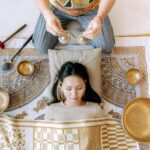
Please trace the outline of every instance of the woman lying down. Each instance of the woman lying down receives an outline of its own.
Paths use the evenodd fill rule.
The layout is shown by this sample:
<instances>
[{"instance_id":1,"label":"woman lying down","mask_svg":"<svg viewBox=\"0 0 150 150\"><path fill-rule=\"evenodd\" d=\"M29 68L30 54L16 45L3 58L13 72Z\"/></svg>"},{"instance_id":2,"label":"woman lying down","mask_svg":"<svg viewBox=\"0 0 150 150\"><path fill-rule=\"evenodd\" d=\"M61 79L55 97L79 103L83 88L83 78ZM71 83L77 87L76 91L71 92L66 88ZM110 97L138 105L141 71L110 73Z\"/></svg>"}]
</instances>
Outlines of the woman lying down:
<instances>
[{"instance_id":1,"label":"woman lying down","mask_svg":"<svg viewBox=\"0 0 150 150\"><path fill-rule=\"evenodd\" d=\"M54 84L52 88L52 94L54 98L54 100L45 110L45 120L49 120L64 121L71 120L88 119L107 116L105 115L104 115L102 107L100 106L101 100L99 96L92 88L89 81L89 77L86 68L81 64L79 63L67 62L65 63L64 63L59 71Z\"/></svg>"}]
</instances>

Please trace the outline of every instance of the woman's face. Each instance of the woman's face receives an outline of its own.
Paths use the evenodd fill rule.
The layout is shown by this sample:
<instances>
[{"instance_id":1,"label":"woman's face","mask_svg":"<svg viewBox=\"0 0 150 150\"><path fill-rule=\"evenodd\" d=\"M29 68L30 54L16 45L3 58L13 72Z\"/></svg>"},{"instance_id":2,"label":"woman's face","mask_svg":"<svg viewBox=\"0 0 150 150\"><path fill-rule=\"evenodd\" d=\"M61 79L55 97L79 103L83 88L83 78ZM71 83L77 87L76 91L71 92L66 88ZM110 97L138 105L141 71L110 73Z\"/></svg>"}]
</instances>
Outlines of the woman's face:
<instances>
[{"instance_id":1,"label":"woman's face","mask_svg":"<svg viewBox=\"0 0 150 150\"><path fill-rule=\"evenodd\" d=\"M70 77L66 77L63 82L62 84L62 88L61 89L66 99L66 102L73 105L76 104L74 105L78 104L79 104L79 106L82 101L83 103L82 98L85 92L86 88L86 87L85 83L81 77L75 76L68 76Z\"/></svg>"}]
</instances>

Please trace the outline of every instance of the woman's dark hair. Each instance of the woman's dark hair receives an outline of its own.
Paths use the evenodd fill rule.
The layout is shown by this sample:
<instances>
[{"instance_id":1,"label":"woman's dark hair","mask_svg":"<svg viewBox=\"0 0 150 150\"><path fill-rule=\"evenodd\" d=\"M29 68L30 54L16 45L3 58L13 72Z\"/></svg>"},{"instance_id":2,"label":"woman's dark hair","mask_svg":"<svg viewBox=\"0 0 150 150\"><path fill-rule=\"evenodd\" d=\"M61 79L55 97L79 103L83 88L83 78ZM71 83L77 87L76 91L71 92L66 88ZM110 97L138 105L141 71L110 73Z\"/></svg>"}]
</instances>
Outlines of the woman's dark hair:
<instances>
[{"instance_id":1,"label":"woman's dark hair","mask_svg":"<svg viewBox=\"0 0 150 150\"><path fill-rule=\"evenodd\" d=\"M55 100L51 103L60 102L60 100L59 100L57 92L58 92L58 87L60 82L62 83L65 78L69 76L78 76L82 78L85 82L86 86L86 89L85 94L83 98L84 101L89 101L99 103L101 102L101 98L100 97L92 88L90 84L89 77L89 75L88 75L86 67L80 63L67 62L63 64L60 69L56 77L55 82L52 88L52 94Z\"/></svg>"}]
</instances>

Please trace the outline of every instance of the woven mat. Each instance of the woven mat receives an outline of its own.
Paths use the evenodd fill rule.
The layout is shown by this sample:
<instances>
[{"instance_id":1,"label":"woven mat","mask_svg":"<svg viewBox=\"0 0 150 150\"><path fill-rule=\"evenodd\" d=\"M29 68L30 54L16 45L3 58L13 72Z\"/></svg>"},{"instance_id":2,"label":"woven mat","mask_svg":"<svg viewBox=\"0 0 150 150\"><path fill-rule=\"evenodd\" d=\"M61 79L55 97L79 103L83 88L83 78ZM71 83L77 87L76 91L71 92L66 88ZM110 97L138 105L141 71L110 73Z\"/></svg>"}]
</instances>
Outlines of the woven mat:
<instances>
[{"instance_id":1,"label":"woven mat","mask_svg":"<svg viewBox=\"0 0 150 150\"><path fill-rule=\"evenodd\" d=\"M146 65L145 52L144 47L115 47L111 55L104 55L103 53L101 66L102 76L102 96L105 100L114 104L120 107L124 107L126 103L127 103L134 98L140 96L144 96L144 97L148 96L148 83ZM11 102L8 111L9 111L24 105L30 102L34 99L43 91L50 81L49 68L48 60L47 56L42 56L36 53L35 49L24 49L18 58L17 57L13 63L13 67L8 71L4 72L5 71L0 70L0 86L6 88L10 94ZM124 75L126 71L131 68L137 68L144 73L144 80L139 84L135 86L129 85L125 79ZM30 77L21 77L16 70L17 66L20 61L25 59L33 62L36 67L34 74ZM0 59L0 69L4 62L6 62L11 59L11 57L15 54L18 49L7 49L1 50Z\"/></svg>"},{"instance_id":2,"label":"woven mat","mask_svg":"<svg viewBox=\"0 0 150 150\"><path fill-rule=\"evenodd\" d=\"M148 97L148 76L146 62L145 50L144 47L135 46L133 47L115 47L112 52L111 56L109 55L103 55L102 58L101 70L102 72L102 97L107 101L120 107L124 107L127 103L136 97ZM135 86L132 86L128 84L124 76L126 71L131 68L136 68L140 70L144 74L144 78L141 83ZM150 150L150 144L148 144L140 143L140 150Z\"/></svg>"},{"instance_id":3,"label":"woven mat","mask_svg":"<svg viewBox=\"0 0 150 150\"><path fill-rule=\"evenodd\" d=\"M103 55L102 60L101 66L102 76L102 96L105 100L114 104L120 107L124 107L127 103L136 97L147 97L148 95L148 77L146 65L145 51L144 47L115 47L113 50L111 55ZM141 83L135 86L133 86L129 85L125 78L125 73L132 68L136 68L143 72L144 76L144 78Z\"/></svg>"},{"instance_id":4,"label":"woven mat","mask_svg":"<svg viewBox=\"0 0 150 150\"><path fill-rule=\"evenodd\" d=\"M32 150L30 149L37 150L139 150L139 144L128 136L124 131L119 121L114 119L103 118L86 120L70 121L62 122L64 121L49 121L43 120L45 121L36 120L38 121L28 120L17 120L9 118L5 116L0 116L0 149L22 150Z\"/></svg>"},{"instance_id":5,"label":"woven mat","mask_svg":"<svg viewBox=\"0 0 150 150\"><path fill-rule=\"evenodd\" d=\"M7 71L2 71L2 64L9 61L12 57L17 51L19 49L6 49L2 51L1 50L0 59L0 69L1 67L0 74L0 86L4 88L6 88L10 95L10 99L11 99L9 107L7 110L8 111L13 110L30 102L36 98L47 86L50 80L49 67L48 59L47 56L41 56L37 54L34 50L35 49L24 49L22 52L13 62L11 69ZM34 65L35 66L35 70L33 75L29 77L24 77L17 73L17 66L20 61L23 61L21 60L26 60L31 61Z\"/></svg>"},{"instance_id":6,"label":"woven mat","mask_svg":"<svg viewBox=\"0 0 150 150\"><path fill-rule=\"evenodd\" d=\"M132 99L140 95L145 97L148 96L148 87L147 76L148 78L146 67L145 52L144 47L116 47L113 51L111 56L109 55L103 55L102 58L101 68L102 74L102 97L107 101L120 107L124 107L125 104ZM7 61L11 59L11 57L15 54L18 49L7 49L1 50L0 57L0 86L6 88L10 94L11 102L8 110L6 111L15 110L24 105L29 103L38 97L45 89L48 85L50 81L49 67L48 60L47 56L38 55L34 49L24 49L20 55L20 56L16 58L10 71L5 71L7 72L2 71L2 64ZM128 84L124 77L124 72L133 67L135 67L141 70L144 74L144 79L139 85L133 86L128 85ZM20 61L25 59L32 61L36 67L35 73L31 77L25 78L19 75L16 70L17 66ZM141 150L150 150L150 145L146 144L141 144ZM18 109L18 114L20 111Z\"/></svg>"}]
</instances>

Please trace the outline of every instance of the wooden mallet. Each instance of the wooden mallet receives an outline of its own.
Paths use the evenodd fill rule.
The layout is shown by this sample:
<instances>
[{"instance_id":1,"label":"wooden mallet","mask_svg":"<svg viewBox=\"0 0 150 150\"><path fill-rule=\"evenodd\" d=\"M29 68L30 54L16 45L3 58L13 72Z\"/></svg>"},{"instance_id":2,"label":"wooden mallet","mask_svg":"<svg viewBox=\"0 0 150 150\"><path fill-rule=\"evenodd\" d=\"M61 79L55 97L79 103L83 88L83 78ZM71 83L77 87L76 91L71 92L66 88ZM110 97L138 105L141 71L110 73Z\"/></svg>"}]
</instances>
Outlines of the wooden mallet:
<instances>
[{"instance_id":1,"label":"wooden mallet","mask_svg":"<svg viewBox=\"0 0 150 150\"><path fill-rule=\"evenodd\" d=\"M2 42L1 40L0 43L0 48L3 49L5 48L5 43L16 34L24 28L26 27L26 24L25 24L22 26L13 33Z\"/></svg>"}]
</instances>

